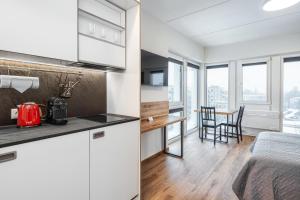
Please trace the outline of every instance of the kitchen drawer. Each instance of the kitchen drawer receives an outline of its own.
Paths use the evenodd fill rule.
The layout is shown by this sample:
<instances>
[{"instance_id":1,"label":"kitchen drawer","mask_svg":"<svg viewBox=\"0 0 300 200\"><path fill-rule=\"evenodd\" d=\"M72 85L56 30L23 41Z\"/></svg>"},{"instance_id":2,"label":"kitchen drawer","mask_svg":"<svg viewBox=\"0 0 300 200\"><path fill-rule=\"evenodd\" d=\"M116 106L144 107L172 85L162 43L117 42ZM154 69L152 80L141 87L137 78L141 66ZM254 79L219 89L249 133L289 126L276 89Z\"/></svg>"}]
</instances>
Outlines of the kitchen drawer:
<instances>
[{"instance_id":1,"label":"kitchen drawer","mask_svg":"<svg viewBox=\"0 0 300 200\"><path fill-rule=\"evenodd\" d=\"M123 69L125 69L125 47L123 47L113 44L94 38L90 36L79 33L79 61L81 62L85 62L93 64L97 64L107 66L111 66Z\"/></svg>"},{"instance_id":2,"label":"kitchen drawer","mask_svg":"<svg viewBox=\"0 0 300 200\"><path fill-rule=\"evenodd\" d=\"M126 14L124 10L123 10L104 0L79 0L79 9L83 10L92 14L98 17L125 28L126 24L125 25L126 21L125 18Z\"/></svg>"},{"instance_id":3,"label":"kitchen drawer","mask_svg":"<svg viewBox=\"0 0 300 200\"><path fill-rule=\"evenodd\" d=\"M79 10L79 25L78 29L80 33L97 38L98 39L104 40L109 42L115 44L122 46L125 46L125 29L120 26L116 25L97 17L90 14L82 10Z\"/></svg>"}]
</instances>

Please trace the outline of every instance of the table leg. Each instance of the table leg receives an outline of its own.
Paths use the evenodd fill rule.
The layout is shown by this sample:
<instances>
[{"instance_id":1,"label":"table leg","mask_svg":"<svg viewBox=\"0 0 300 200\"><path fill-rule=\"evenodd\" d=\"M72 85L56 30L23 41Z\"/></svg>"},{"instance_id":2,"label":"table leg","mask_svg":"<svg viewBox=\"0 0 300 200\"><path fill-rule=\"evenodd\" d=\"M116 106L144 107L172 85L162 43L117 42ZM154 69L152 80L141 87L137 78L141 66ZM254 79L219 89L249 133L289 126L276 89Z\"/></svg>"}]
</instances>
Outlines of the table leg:
<instances>
[{"instance_id":1,"label":"table leg","mask_svg":"<svg viewBox=\"0 0 300 200\"><path fill-rule=\"evenodd\" d=\"M200 123L202 123L201 118L201 113L199 113L199 126L201 126L201 141L203 142L204 134L203 136L204 132L204 129L202 124ZM198 128L200 129L200 127ZM200 131L200 130L199 130L199 131Z\"/></svg>"},{"instance_id":2,"label":"table leg","mask_svg":"<svg viewBox=\"0 0 300 200\"><path fill-rule=\"evenodd\" d=\"M167 140L166 131L166 127L164 127L163 130L163 137L164 137L163 141L164 139L163 143L164 153L167 153L167 149L166 151L167 145Z\"/></svg>"},{"instance_id":3,"label":"table leg","mask_svg":"<svg viewBox=\"0 0 300 200\"><path fill-rule=\"evenodd\" d=\"M233 136L233 125L231 128L232 138ZM232 124L233 122L233 114L230 116L232 116L231 119Z\"/></svg>"},{"instance_id":4,"label":"table leg","mask_svg":"<svg viewBox=\"0 0 300 200\"><path fill-rule=\"evenodd\" d=\"M181 121L181 155L180 156L182 159L183 155L183 147L184 143L183 145L184 135L184 121Z\"/></svg>"},{"instance_id":5,"label":"table leg","mask_svg":"<svg viewBox=\"0 0 300 200\"><path fill-rule=\"evenodd\" d=\"M167 150L167 142L166 131L166 127L163 128L164 142L164 153L170 156L181 158L183 158L183 148L184 132L184 121L181 121L180 124L181 128L180 137L180 155L178 155L171 153L168 151Z\"/></svg>"},{"instance_id":6,"label":"table leg","mask_svg":"<svg viewBox=\"0 0 300 200\"><path fill-rule=\"evenodd\" d=\"M228 123L229 125L229 114L226 115L227 119L227 123L226 130L227 142L228 144L228 140L229 128Z\"/></svg>"}]
</instances>

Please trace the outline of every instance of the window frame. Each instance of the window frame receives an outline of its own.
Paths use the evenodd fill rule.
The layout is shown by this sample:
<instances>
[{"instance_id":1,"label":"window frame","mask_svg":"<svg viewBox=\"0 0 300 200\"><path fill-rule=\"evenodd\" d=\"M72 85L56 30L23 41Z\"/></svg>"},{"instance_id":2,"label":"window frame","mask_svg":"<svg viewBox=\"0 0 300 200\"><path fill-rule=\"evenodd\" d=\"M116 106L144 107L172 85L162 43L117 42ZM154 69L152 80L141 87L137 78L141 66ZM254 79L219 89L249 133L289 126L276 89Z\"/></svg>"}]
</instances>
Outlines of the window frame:
<instances>
[{"instance_id":1,"label":"window frame","mask_svg":"<svg viewBox=\"0 0 300 200\"><path fill-rule=\"evenodd\" d=\"M176 64L180 64L180 85L180 101L176 102L170 102L169 100L169 110L180 108L183 108L184 106L184 61L179 59L174 58L170 56L169 58L168 65L170 61Z\"/></svg>"},{"instance_id":2,"label":"window frame","mask_svg":"<svg viewBox=\"0 0 300 200\"><path fill-rule=\"evenodd\" d=\"M281 56L281 60L280 73L281 74L280 77L281 80L280 85L281 86L280 93L280 131L284 131L283 130L284 125L283 127L284 116L283 111L284 113L284 75L285 77L284 72L285 71L284 69L285 59L298 58L300 58L300 54L299 53L295 53L293 54L286 54Z\"/></svg>"},{"instance_id":3,"label":"window frame","mask_svg":"<svg viewBox=\"0 0 300 200\"><path fill-rule=\"evenodd\" d=\"M200 78L201 76L200 72L201 68L201 64L199 64L189 60L187 60L186 63L186 71L188 70L188 66L189 67L197 69L197 108L199 108L200 104L200 99L201 95L200 94L201 82ZM194 132L200 128L199 120L199 116L197 113L197 126L195 128L188 130L188 127L186 127L187 131L187 134L193 133ZM186 107L185 109L187 113L187 102L186 100L185 107ZM186 92L188 86L187 81L185 82L186 86ZM186 73L186 78L187 76L187 71ZM186 93L186 97L187 99L187 95Z\"/></svg>"},{"instance_id":4,"label":"window frame","mask_svg":"<svg viewBox=\"0 0 300 200\"><path fill-rule=\"evenodd\" d=\"M239 100L240 104L245 104L245 105L249 104L254 105L271 105L272 101L271 103L271 60L268 56L268 58L260 58L256 59L242 60L238 61L238 71L237 76L239 80L238 89L239 87ZM266 63L267 67L266 88L266 101L248 101L244 100L243 87L244 82L243 77L243 65L252 64L257 64L260 63Z\"/></svg>"},{"instance_id":5,"label":"window frame","mask_svg":"<svg viewBox=\"0 0 300 200\"><path fill-rule=\"evenodd\" d=\"M205 79L204 82L204 103L206 107L208 105L208 101L207 97L208 93L207 77L207 71L209 67L222 68L227 68L228 84L227 92L228 98L227 107L229 110L230 106L230 96L231 92L230 83L230 64L226 62L227 63L209 63L205 64L204 69L205 72L203 73L205 74L204 79Z\"/></svg>"}]
</instances>

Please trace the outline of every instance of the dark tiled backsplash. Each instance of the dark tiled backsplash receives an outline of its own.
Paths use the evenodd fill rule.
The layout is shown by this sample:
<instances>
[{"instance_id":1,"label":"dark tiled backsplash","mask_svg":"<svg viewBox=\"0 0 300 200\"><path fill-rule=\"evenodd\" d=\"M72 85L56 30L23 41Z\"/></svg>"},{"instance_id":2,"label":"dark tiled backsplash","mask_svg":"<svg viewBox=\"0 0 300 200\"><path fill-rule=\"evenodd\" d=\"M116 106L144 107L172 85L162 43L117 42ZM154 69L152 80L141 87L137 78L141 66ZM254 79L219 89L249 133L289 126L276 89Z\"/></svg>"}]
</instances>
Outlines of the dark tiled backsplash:
<instances>
[{"instance_id":1,"label":"dark tiled backsplash","mask_svg":"<svg viewBox=\"0 0 300 200\"><path fill-rule=\"evenodd\" d=\"M80 69L83 75L81 78L80 84L73 89L73 94L71 98L67 99L68 105L68 117L81 116L87 116L106 112L106 73L101 71L93 71L82 69ZM46 104L49 97L58 96L59 90L58 84L60 73L46 72L31 70L29 75L31 76L40 78L40 85L39 89L30 89L21 94L14 89L0 89L0 126L16 124L16 120L11 120L10 115L11 109L16 107L17 104L28 102L35 102L39 104ZM28 75L28 71L21 70L10 70L10 75ZM7 68L0 66L0 73L6 75L8 72ZM68 76L75 81L77 75L71 75ZM62 71L63 73L69 69L64 67ZM9 67L13 69L13 65Z\"/></svg>"}]
</instances>

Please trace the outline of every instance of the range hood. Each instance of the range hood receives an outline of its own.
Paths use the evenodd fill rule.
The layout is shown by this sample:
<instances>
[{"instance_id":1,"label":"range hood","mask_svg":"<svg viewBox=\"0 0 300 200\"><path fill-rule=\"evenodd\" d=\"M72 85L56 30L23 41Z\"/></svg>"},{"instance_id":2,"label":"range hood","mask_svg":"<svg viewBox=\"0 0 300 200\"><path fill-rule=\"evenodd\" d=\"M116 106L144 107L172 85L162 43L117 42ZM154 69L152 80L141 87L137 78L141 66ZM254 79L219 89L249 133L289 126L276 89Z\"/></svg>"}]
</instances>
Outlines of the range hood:
<instances>
[{"instance_id":1,"label":"range hood","mask_svg":"<svg viewBox=\"0 0 300 200\"><path fill-rule=\"evenodd\" d=\"M126 69L119 68L115 66L112 66L99 64L87 62L80 61L78 62L74 62L69 64L69 66L79 67L93 69L97 69L105 71L123 71Z\"/></svg>"}]
</instances>

